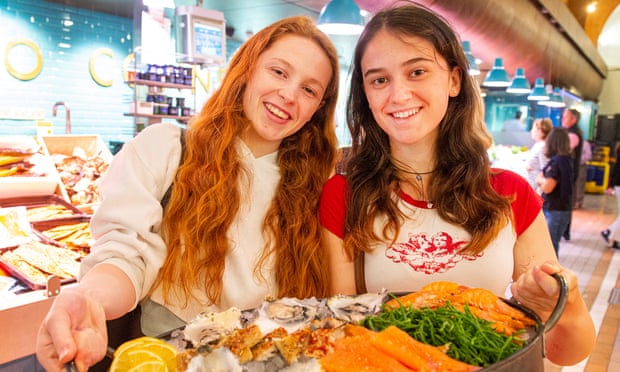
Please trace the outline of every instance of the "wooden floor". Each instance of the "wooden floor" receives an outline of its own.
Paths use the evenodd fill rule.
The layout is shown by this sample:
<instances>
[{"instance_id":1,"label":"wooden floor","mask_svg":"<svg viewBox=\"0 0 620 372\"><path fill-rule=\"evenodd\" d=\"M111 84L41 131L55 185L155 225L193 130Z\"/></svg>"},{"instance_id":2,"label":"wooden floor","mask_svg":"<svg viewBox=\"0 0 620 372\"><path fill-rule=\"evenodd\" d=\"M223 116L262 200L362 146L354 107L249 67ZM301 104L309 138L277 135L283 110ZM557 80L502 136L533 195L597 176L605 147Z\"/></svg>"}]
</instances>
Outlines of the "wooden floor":
<instances>
[{"instance_id":1,"label":"wooden floor","mask_svg":"<svg viewBox=\"0 0 620 372\"><path fill-rule=\"evenodd\" d=\"M560 244L559 259L561 264L577 273L581 290L595 323L597 331L597 340L595 348L589 358L574 366L561 368L546 362L545 372L584 372L620 371L620 334L619 330L620 316L620 251L609 248L599 233L608 227L618 214L615 196L599 194L586 194L584 208L573 211L573 218L570 241L562 240Z\"/></svg>"}]
</instances>

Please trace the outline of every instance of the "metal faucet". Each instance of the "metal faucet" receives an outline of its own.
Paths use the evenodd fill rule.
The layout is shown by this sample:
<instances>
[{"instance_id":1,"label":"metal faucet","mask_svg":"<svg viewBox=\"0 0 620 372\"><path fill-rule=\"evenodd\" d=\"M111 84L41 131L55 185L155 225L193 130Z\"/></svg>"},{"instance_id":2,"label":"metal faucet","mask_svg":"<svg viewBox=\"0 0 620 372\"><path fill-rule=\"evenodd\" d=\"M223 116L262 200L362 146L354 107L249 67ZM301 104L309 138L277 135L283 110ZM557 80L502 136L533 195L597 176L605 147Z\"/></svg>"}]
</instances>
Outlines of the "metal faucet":
<instances>
[{"instance_id":1,"label":"metal faucet","mask_svg":"<svg viewBox=\"0 0 620 372\"><path fill-rule=\"evenodd\" d=\"M57 115L57 107L60 106L64 106L66 113L66 123L65 127L66 131L66 135L71 133L71 127L70 110L69 106L64 102L63 101L59 101L54 104L53 109L53 116L56 117Z\"/></svg>"}]
</instances>

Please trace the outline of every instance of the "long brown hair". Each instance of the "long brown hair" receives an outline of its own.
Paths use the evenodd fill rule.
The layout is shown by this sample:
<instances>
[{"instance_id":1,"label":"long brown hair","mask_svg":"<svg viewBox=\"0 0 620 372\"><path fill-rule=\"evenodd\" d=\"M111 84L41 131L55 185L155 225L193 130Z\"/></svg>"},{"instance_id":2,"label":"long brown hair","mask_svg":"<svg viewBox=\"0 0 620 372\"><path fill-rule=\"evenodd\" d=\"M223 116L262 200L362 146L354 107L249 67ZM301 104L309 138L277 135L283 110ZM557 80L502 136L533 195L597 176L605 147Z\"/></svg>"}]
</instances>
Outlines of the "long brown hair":
<instances>
[{"instance_id":1,"label":"long brown hair","mask_svg":"<svg viewBox=\"0 0 620 372\"><path fill-rule=\"evenodd\" d=\"M568 135L568 131L564 128L560 127L554 127L547 136L545 140L545 156L549 158L556 156L571 156L570 140Z\"/></svg>"},{"instance_id":2,"label":"long brown hair","mask_svg":"<svg viewBox=\"0 0 620 372\"><path fill-rule=\"evenodd\" d=\"M461 75L461 90L457 96L450 98L446 113L440 124L435 149L436 169L429 182L429 199L433 200L440 217L449 222L463 227L472 237L465 251L472 253L481 252L506 224L511 217L510 200L497 194L490 184L490 163L486 152L493 141L483 122L483 109L477 82L467 74L468 64L458 36L442 17L423 6L410 2L380 11L369 21L359 39L354 53L350 92L347 104L347 122L352 134L352 149L345 171L349 187L348 204L345 225L345 247L350 257L361 251L369 251L372 243L388 239L394 242L398 235L402 216L390 191L395 189L399 181L396 165L391 161L389 136L383 131L374 118L364 91L361 64L367 45L379 31L384 30L403 36L416 36L427 40L446 61L450 70L457 67ZM374 232L374 221L385 214L387 221L381 237Z\"/></svg>"},{"instance_id":3,"label":"long brown hair","mask_svg":"<svg viewBox=\"0 0 620 372\"><path fill-rule=\"evenodd\" d=\"M262 275L261 269L269 257L274 257L275 280L278 286L278 296L326 296L329 277L321 258L317 207L322 186L334 167L337 144L334 121L339 79L339 69L337 52L328 37L317 29L313 21L306 17L289 17L264 28L244 43L232 58L220 88L210 97L187 131L185 158L177 173L169 204L164 213L162 227L168 250L167 256L159 275L165 301L169 299L170 292L178 287L187 302L195 288L204 288L206 295L213 304L219 304L222 292L222 280L229 244L227 232L238 212L241 197L237 184L243 170L236 150L235 141L250 123L243 112L242 97L260 55L281 38L287 35L297 35L310 39L322 48L330 61L332 74L320 107L309 121L296 133L284 139L279 146L277 158L281 179L263 223L267 243L255 270L255 275Z\"/></svg>"}]
</instances>

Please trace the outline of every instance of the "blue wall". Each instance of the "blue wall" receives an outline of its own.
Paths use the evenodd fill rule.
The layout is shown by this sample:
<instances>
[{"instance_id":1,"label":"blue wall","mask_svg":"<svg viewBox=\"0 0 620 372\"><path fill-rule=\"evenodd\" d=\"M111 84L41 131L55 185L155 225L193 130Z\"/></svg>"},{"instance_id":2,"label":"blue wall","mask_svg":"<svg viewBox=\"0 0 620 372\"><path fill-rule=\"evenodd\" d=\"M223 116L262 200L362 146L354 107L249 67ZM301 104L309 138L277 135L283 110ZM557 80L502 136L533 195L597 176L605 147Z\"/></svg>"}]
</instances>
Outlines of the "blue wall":
<instances>
[{"instance_id":1,"label":"blue wall","mask_svg":"<svg viewBox=\"0 0 620 372\"><path fill-rule=\"evenodd\" d=\"M64 100L71 109L72 134L98 134L107 142L124 142L135 136L135 119L125 115L134 99L133 88L124 83L126 70L133 66L131 56L140 35L134 35L135 20L39 0L0 0L0 52L9 59L10 67L0 66L0 135L13 134L36 135L36 121L52 121L54 134L65 134L65 110L61 106L57 111L57 117L52 116L52 109L55 102ZM199 108L219 82L218 76L223 70L204 67L196 73L203 79L196 82L195 103ZM26 81L16 78L9 73L9 69L22 73L34 71L37 66L35 53L32 47L21 45L11 46L15 40L30 40L41 53L42 65L40 73L32 79ZM237 40L228 38L226 51L228 59L242 43ZM92 58L94 70L100 80L111 80L111 86L102 86L95 81L88 66ZM109 50L111 55L100 55L102 50ZM67 19L74 23L70 26L66 26ZM71 47L63 47L58 45L67 43Z\"/></svg>"},{"instance_id":2,"label":"blue wall","mask_svg":"<svg viewBox=\"0 0 620 372\"><path fill-rule=\"evenodd\" d=\"M132 34L133 20L37 0L0 0L0 50L5 58L9 57L11 68L20 72L29 72L36 69L36 54L32 48L20 45L7 49L11 42L23 38L31 40L40 50L42 58L42 67L39 75L28 81L22 81L12 76L4 64L0 69L0 134L36 134L36 119L52 122L54 134L65 134L65 108L59 108L57 117L52 117L52 107L56 101L65 101L71 109L72 134L100 134L105 141L116 140L125 141L134 135L134 123L132 118L123 115L133 98L132 89L124 83L122 72L123 61L133 49ZM102 80L112 80L112 85L108 87L99 85L91 75L88 64L93 57L95 75ZM103 48L110 50L112 56L96 54ZM71 20L71 26L62 23ZM71 47L61 47L62 43Z\"/></svg>"}]
</instances>

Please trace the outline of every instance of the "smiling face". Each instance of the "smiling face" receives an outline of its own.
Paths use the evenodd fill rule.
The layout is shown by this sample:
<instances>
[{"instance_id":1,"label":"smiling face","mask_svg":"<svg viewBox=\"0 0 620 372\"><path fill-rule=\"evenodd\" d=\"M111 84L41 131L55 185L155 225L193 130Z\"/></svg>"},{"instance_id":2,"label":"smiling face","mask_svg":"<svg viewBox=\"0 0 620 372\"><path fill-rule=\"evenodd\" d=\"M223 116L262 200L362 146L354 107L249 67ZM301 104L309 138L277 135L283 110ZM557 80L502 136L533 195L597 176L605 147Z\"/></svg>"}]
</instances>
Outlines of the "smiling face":
<instances>
[{"instance_id":1,"label":"smiling face","mask_svg":"<svg viewBox=\"0 0 620 372\"><path fill-rule=\"evenodd\" d=\"M321 47L311 40L302 36L289 35L281 38L263 52L257 61L255 70L246 87L243 97L243 105L244 111L251 124L241 137L256 157L276 151L281 141L299 130L313 115L322 103L323 96L332 76L332 71L329 59Z\"/></svg>"},{"instance_id":2,"label":"smiling face","mask_svg":"<svg viewBox=\"0 0 620 372\"><path fill-rule=\"evenodd\" d=\"M422 139L427 139L434 143L438 132L438 127L446 112L449 98L458 95L460 88L460 75L457 67L450 70L444 58L437 53L431 43L422 38L413 36L396 36L385 30L380 30L368 44L361 60L361 68L364 90L374 117L378 124L389 135L392 148L404 145L418 144Z\"/></svg>"}]
</instances>

